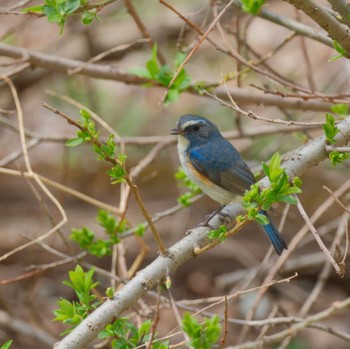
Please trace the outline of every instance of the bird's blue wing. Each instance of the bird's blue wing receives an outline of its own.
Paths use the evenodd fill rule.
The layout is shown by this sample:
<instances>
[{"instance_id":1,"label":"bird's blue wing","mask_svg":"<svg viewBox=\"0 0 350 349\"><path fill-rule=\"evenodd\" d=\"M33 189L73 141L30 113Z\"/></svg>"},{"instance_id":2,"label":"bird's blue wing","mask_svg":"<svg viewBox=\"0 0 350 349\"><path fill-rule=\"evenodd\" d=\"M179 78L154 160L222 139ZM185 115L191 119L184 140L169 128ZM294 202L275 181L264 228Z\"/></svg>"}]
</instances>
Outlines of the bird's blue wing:
<instances>
[{"instance_id":1,"label":"bird's blue wing","mask_svg":"<svg viewBox=\"0 0 350 349\"><path fill-rule=\"evenodd\" d=\"M250 188L251 184L255 183L255 179L248 165L244 162L236 149L226 139L222 138L219 142L209 142L205 145L193 148L189 152L189 158L192 164L199 173L221 187L236 194L243 195L246 190Z\"/></svg>"}]
</instances>

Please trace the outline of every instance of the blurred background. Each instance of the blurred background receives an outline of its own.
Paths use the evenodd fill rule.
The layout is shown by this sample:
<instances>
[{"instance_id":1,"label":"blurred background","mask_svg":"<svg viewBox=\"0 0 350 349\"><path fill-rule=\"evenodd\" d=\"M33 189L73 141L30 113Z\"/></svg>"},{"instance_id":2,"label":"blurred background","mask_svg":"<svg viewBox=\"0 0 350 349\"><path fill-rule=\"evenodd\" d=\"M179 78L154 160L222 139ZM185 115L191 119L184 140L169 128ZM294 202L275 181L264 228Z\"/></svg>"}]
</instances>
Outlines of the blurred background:
<instances>
[{"instance_id":1,"label":"blurred background","mask_svg":"<svg viewBox=\"0 0 350 349\"><path fill-rule=\"evenodd\" d=\"M20 58L0 47L0 72L10 76L16 88L23 113L29 157L33 171L63 186L115 207L120 206L120 185L112 185L106 172L109 168L108 162L98 161L89 144L69 149L64 144L67 139L76 137L76 129L61 117L44 108L41 103L47 103L75 120L80 118L79 109L60 97L67 96L95 112L125 140L126 167L129 171L140 163L160 141L169 141L135 180L150 216L179 205L176 199L187 190L173 177L179 166L175 137L169 135L181 114L191 113L203 115L216 123L243 155L247 163L259 174L261 161L267 161L277 151L283 154L294 152L312 138L322 136L322 128L294 127L252 120L223 105L214 99L193 89L181 94L178 100L165 106L160 103L166 89L160 86L148 86L136 79L134 83L125 83L124 79L94 78L83 73L72 74L57 68L57 62L64 58L84 62L107 50L120 48L95 64L116 67L129 76L128 68L144 67L152 55L151 44L142 41L148 33L171 70L175 70L175 55L179 50L187 54L197 42L198 33L174 12L159 1L114 1L100 9L97 20L86 26L80 21L79 14L68 18L61 36L59 25L49 22L45 16L19 13L23 8L43 4L39 1L12 1L0 0L0 32L1 44L49 55L55 59L51 67L40 63L20 68L27 61L25 52ZM205 40L194 53L185 68L193 86L199 84L227 101L224 81L234 100L241 108L266 118L310 122L323 122L332 105L347 98L339 96L349 93L349 64L346 59L328 60L337 54L318 25L286 2L269 1L263 6L266 12L304 25L323 36L328 44L301 35L261 17L245 13L237 6L230 7L209 37L218 47ZM64 258L53 250L70 257L82 251L69 237L73 228L88 227L103 237L103 231L96 220L99 204L93 205L68 191L46 184L63 207L68 219L62 228L48 238L1 260L0 315L0 344L10 338L15 339L11 348L48 348L66 327L53 320L58 298L74 299L74 292L62 283L76 264L76 259L59 264ZM9 86L2 81L0 87L0 165L14 172L0 171L0 250L2 256L22 245L46 233L62 219L58 210L34 181L19 174L26 169L21 149L16 108ZM220 245L180 267L173 277L171 290L176 300L202 298L227 294L261 285L277 258L274 254L265 259L270 247L268 241L257 225L253 223ZM349 275L341 278L329 267L329 263L309 231L280 269L276 280L298 274L291 282L272 286L260 301L254 319L263 319L271 316L305 316L322 311L334 302L349 297ZM303 187L300 199L309 217L331 196L322 186L335 190L349 179L349 162L335 167L326 161L302 175ZM217 209L219 205L206 197L201 197L189 207L181 209L160 219L156 226L166 245L170 246L183 237L186 231L203 221L206 215ZM167 2L204 32L227 2L178 0ZM334 235L340 235L340 249L344 253L345 239L344 209L339 204L331 204L314 224L327 247L334 246ZM299 332L285 348L349 348L349 342L318 329L309 329ZM274 75L316 92L306 98L298 98L301 94L237 62L230 54L220 51L217 47L229 48ZM229 317L244 320L255 301L256 293L252 292L229 302ZM305 223L296 207L290 207L283 226L283 235L289 243ZM261 328L251 328L242 340L242 326L230 323L227 345L252 340L260 333ZM129 267L140 252L140 242L132 236L123 240L125 264ZM161 320L157 330L161 337L177 326L172 310L165 307L161 312ZM349 311L343 311L323 323L349 334L350 320ZM133 227L145 220L134 199L130 196L125 216ZM143 238L150 248L139 268L147 265L157 257L157 247L148 229ZM83 261L110 272L115 259L111 256L101 258L86 256ZM319 293L308 310L300 315L300 311L316 284L320 285ZM99 291L102 295L111 282L107 275L97 272L96 277L100 282ZM278 226L285 208L282 204L275 207L272 218ZM140 31L128 6L132 6L145 26L144 32ZM44 340L34 331L25 332L25 327L43 330ZM337 96L333 99L317 98L317 94ZM23 321L23 327L12 326L15 319ZM349 197L346 192L341 198L345 206ZM102 130L102 137L108 137L108 131ZM318 283L323 270L323 282Z\"/></svg>"}]
</instances>

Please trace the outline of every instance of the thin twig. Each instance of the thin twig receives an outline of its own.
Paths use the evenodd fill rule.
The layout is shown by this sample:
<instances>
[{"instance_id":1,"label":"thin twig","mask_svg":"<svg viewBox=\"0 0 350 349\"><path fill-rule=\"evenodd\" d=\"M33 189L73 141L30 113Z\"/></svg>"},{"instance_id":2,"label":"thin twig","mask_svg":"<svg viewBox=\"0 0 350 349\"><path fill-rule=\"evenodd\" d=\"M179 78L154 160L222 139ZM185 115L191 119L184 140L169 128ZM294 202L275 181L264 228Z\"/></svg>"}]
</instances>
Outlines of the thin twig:
<instances>
[{"instance_id":1,"label":"thin twig","mask_svg":"<svg viewBox=\"0 0 350 349\"><path fill-rule=\"evenodd\" d=\"M310 316L305 318L303 321L290 326L289 328L278 333L270 336L265 336L262 338L253 342L247 342L241 345L233 346L226 347L226 349L255 349L263 345L270 345L281 341L287 336L293 335L297 333L301 330L308 327L314 323L320 321L324 320L330 317L339 311L350 307L350 298L348 298L343 301L334 302L330 307L323 311Z\"/></svg>"},{"instance_id":2,"label":"thin twig","mask_svg":"<svg viewBox=\"0 0 350 349\"><path fill-rule=\"evenodd\" d=\"M124 3L128 11L134 20L138 28L142 34L147 40L149 47L151 48L153 47L155 43L148 31L146 27L143 23L134 6L131 0L124 0ZM164 56L161 52L159 48L157 50L157 57L161 65L165 65L166 64L166 60Z\"/></svg>"},{"instance_id":3,"label":"thin twig","mask_svg":"<svg viewBox=\"0 0 350 349\"><path fill-rule=\"evenodd\" d=\"M333 266L337 274L341 277L343 277L342 271L338 264L335 260L332 255L328 249L324 244L322 240L317 232L316 228L315 228L303 207L298 197L296 197L297 202L298 202L297 206L299 211L301 215L308 227L310 231L319 245L320 248Z\"/></svg>"},{"instance_id":4,"label":"thin twig","mask_svg":"<svg viewBox=\"0 0 350 349\"><path fill-rule=\"evenodd\" d=\"M50 186L63 192L73 196L83 201L100 208L104 209L117 215L120 215L121 213L119 209L89 196L78 191L72 188L68 187L41 175L36 173L37 177L44 183ZM32 174L28 172L23 172L16 170L4 168L0 168L0 173L16 176L23 176L27 178L33 178Z\"/></svg>"},{"instance_id":5,"label":"thin twig","mask_svg":"<svg viewBox=\"0 0 350 349\"><path fill-rule=\"evenodd\" d=\"M224 312L224 317L223 336L220 341L220 342L223 347L226 343L226 341L228 333L228 307L227 296L225 296L225 300L224 305L225 305Z\"/></svg>"},{"instance_id":6,"label":"thin twig","mask_svg":"<svg viewBox=\"0 0 350 349\"><path fill-rule=\"evenodd\" d=\"M17 92L14 85L11 80L4 75L0 74L0 78L4 80L8 85L10 89L16 106L19 128L20 139L23 152L24 160L27 171L29 175L29 178L33 178L38 185L54 205L57 208L61 215L61 220L51 229L46 233L35 239L27 243L17 247L9 252L0 257L0 261L7 259L10 256L14 254L47 238L60 229L67 221L67 217L65 211L62 206L56 198L48 189L44 184L36 173L32 169L28 154L28 151L26 147L26 142L24 130L23 114L20 102L18 96Z\"/></svg>"},{"instance_id":7,"label":"thin twig","mask_svg":"<svg viewBox=\"0 0 350 349\"><path fill-rule=\"evenodd\" d=\"M302 122L298 121L290 120L273 119L260 116L251 111L245 111L243 110L239 107L237 105L234 101L231 95L231 94L228 93L228 97L231 101L231 104L228 103L221 99L216 95L205 90L201 88L201 91L205 94L211 97L216 100L222 105L234 110L254 120L264 121L264 122L280 124L288 125L303 126L307 126L311 127L318 126L322 125L322 122Z\"/></svg>"},{"instance_id":8,"label":"thin twig","mask_svg":"<svg viewBox=\"0 0 350 349\"><path fill-rule=\"evenodd\" d=\"M95 63L101 60L111 54L114 53L126 50L136 45L141 43L145 43L150 41L150 39L138 39L131 43L119 45L115 47L109 49L91 58L85 62L81 64L81 66L73 69L69 69L68 72L69 75L73 75L78 73L83 70L86 65L91 63Z\"/></svg>"},{"instance_id":9,"label":"thin twig","mask_svg":"<svg viewBox=\"0 0 350 349\"><path fill-rule=\"evenodd\" d=\"M167 289L167 292L169 303L172 309L179 328L182 328L182 320L179 312L170 290L171 289ZM182 333L185 339L186 345L189 349L191 348L189 343L191 342L191 341L189 337L185 331L182 331Z\"/></svg>"},{"instance_id":10,"label":"thin twig","mask_svg":"<svg viewBox=\"0 0 350 349\"><path fill-rule=\"evenodd\" d=\"M157 325L158 325L160 318L159 314L160 310L161 297L160 296L161 288L162 287L158 286L158 290L157 294L158 294L156 305L153 317L152 325L151 327L150 336L147 344L146 349L152 349L153 345L152 344L156 334Z\"/></svg>"},{"instance_id":11,"label":"thin twig","mask_svg":"<svg viewBox=\"0 0 350 349\"><path fill-rule=\"evenodd\" d=\"M166 256L167 250L157 230L156 229L150 216L141 197L137 187L133 182L128 174L123 177L133 194L137 203L151 230L158 246L161 254ZM70 124L74 126L83 131L85 129L78 123L60 111L52 107L45 103L42 103L43 106L51 111L56 114L62 117ZM111 164L115 165L119 164L119 160L108 156L107 155L104 159ZM102 143L97 139L92 139L92 142L100 148L102 147Z\"/></svg>"},{"instance_id":12,"label":"thin twig","mask_svg":"<svg viewBox=\"0 0 350 349\"><path fill-rule=\"evenodd\" d=\"M160 103L164 103L166 97L168 93L174 82L185 65L190 59L194 53L202 43L215 26L216 24L229 7L231 6L234 0L231 0L223 9L216 18L215 18L206 31L200 38L196 44L188 54L184 60L177 69L168 86L160 102Z\"/></svg>"}]
</instances>

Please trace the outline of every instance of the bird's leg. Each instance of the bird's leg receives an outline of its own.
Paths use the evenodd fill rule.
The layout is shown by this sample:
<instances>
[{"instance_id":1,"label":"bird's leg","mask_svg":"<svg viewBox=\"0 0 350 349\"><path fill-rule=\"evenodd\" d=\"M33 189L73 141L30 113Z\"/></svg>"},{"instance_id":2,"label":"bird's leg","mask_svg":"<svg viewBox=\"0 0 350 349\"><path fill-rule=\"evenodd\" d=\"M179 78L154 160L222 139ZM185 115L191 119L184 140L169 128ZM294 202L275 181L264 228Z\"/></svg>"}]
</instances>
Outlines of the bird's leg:
<instances>
[{"instance_id":1,"label":"bird's leg","mask_svg":"<svg viewBox=\"0 0 350 349\"><path fill-rule=\"evenodd\" d=\"M210 214L206 216L206 217L205 221L199 224L198 227L207 227L212 230L214 230L214 229L209 223L209 222L215 215L219 215L225 218L231 218L230 215L223 212L222 213L222 209L226 206L221 206L221 207Z\"/></svg>"}]
</instances>

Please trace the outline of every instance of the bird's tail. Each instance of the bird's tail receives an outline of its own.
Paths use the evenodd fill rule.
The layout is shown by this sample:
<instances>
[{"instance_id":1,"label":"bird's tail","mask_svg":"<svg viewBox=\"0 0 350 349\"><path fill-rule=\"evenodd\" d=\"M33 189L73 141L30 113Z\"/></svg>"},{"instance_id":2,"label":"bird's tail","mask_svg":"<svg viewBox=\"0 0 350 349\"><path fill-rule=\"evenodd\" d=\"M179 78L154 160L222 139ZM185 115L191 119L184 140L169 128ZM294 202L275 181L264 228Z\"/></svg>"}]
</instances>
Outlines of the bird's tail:
<instances>
[{"instance_id":1,"label":"bird's tail","mask_svg":"<svg viewBox=\"0 0 350 349\"><path fill-rule=\"evenodd\" d=\"M273 224L268 215L266 211L262 210L258 213L260 213L264 215L269 219L270 223L266 225L262 225L267 235L275 249L277 254L280 256L284 249L287 249L287 245L286 243L277 229Z\"/></svg>"}]
</instances>

